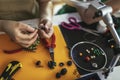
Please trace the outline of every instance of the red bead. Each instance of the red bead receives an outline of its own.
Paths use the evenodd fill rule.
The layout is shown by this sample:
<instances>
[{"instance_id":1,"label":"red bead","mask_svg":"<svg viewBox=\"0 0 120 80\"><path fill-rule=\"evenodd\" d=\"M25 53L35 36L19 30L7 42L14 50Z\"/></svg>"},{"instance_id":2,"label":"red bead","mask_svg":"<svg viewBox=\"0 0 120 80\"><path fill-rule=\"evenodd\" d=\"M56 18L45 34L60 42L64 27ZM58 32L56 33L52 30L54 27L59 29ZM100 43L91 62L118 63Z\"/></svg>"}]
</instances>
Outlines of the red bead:
<instances>
[{"instance_id":1,"label":"red bead","mask_svg":"<svg viewBox=\"0 0 120 80\"><path fill-rule=\"evenodd\" d=\"M86 56L85 59L85 61L88 61L86 62L90 61L90 57L88 56Z\"/></svg>"}]
</instances>

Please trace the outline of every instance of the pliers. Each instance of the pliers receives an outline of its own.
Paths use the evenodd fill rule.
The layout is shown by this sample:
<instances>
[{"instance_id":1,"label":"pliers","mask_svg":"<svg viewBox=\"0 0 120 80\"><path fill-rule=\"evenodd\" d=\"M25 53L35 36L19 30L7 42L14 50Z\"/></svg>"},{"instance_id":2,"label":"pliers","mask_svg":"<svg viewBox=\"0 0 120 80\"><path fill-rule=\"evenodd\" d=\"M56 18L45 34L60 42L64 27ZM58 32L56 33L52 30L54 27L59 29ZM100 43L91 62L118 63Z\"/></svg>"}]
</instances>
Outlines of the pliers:
<instances>
[{"instance_id":1,"label":"pliers","mask_svg":"<svg viewBox=\"0 0 120 80\"><path fill-rule=\"evenodd\" d=\"M50 39L50 40L43 38L42 41L45 45L45 47L49 50L50 56L53 62L54 60L54 48L56 47L55 40L56 42L56 38L54 32L53 34Z\"/></svg>"}]
</instances>

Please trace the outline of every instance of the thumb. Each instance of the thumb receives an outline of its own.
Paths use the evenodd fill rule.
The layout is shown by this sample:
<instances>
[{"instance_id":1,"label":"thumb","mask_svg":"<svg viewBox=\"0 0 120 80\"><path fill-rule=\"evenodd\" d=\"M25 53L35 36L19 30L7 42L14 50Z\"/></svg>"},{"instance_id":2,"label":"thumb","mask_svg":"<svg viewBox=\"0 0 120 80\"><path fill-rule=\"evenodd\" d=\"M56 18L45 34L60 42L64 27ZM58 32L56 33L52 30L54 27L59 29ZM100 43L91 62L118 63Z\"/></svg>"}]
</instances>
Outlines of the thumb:
<instances>
[{"instance_id":1,"label":"thumb","mask_svg":"<svg viewBox=\"0 0 120 80\"><path fill-rule=\"evenodd\" d=\"M34 32L35 30L36 29L28 25L25 25L24 29L29 32Z\"/></svg>"}]
</instances>

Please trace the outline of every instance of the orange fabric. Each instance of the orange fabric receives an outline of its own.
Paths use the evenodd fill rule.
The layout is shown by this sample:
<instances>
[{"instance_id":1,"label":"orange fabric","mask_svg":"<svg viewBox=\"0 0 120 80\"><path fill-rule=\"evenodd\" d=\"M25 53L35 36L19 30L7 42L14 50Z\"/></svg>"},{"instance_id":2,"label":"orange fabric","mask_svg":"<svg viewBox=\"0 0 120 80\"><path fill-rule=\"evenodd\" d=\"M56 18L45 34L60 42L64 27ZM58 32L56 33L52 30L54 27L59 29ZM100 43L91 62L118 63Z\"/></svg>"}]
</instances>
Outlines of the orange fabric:
<instances>
[{"instance_id":1,"label":"orange fabric","mask_svg":"<svg viewBox=\"0 0 120 80\"><path fill-rule=\"evenodd\" d=\"M68 56L69 56L68 54L68 50L66 44L62 35L58 27L59 26L56 26L54 27L56 39L56 48L54 50L55 52L54 57L55 55L55 60L57 64L57 65L54 70L53 68L52 70L48 68L47 63L51 60L50 56L48 52L42 43L41 42L39 46L38 46L36 51L34 52L21 51L21 52L13 54L7 54L3 53L2 49L3 50L11 50L19 48L19 46L12 42L8 36L4 34L0 35L0 75L5 68L8 63L14 60L16 60L22 63L23 67L17 72L16 73L13 77L15 80L73 80L77 78L78 77L78 73L75 73L75 70L76 68L74 64L71 65L73 66L67 66L66 62L69 60L70 60ZM56 79L56 73L61 71L62 68L67 68L68 71L66 75L61 76L61 78L60 79ZM35 62L37 61L40 60L41 62L41 66L42 64L43 68L40 68L36 67ZM60 61L61 63L62 61L65 65L62 67L59 66Z\"/></svg>"}]
</instances>

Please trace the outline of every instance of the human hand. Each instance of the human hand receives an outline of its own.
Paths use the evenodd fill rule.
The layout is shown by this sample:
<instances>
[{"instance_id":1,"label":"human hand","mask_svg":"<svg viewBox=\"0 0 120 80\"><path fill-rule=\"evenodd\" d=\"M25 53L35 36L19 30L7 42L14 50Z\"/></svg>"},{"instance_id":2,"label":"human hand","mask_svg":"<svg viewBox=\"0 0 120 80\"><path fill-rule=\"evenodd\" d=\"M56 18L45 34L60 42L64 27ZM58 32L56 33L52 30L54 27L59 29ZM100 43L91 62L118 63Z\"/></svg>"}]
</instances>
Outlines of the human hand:
<instances>
[{"instance_id":1,"label":"human hand","mask_svg":"<svg viewBox=\"0 0 120 80\"><path fill-rule=\"evenodd\" d=\"M52 21L47 19L41 19L39 25L39 29L38 33L41 39L42 38L50 38L52 35L54 31L52 24Z\"/></svg>"},{"instance_id":2,"label":"human hand","mask_svg":"<svg viewBox=\"0 0 120 80\"><path fill-rule=\"evenodd\" d=\"M4 27L3 26L3 31L7 33L12 39L14 41L17 43L21 46L26 48L30 46L34 43L38 36L37 32L39 32L30 26L29 25L14 21L5 21L5 24L3 25Z\"/></svg>"},{"instance_id":3,"label":"human hand","mask_svg":"<svg viewBox=\"0 0 120 80\"><path fill-rule=\"evenodd\" d=\"M101 21L101 17L94 18L95 14L95 11L90 9L91 8L83 8L82 6L78 6L80 7L77 7L78 13L79 13L82 20L84 22L88 24L91 24L99 21L100 19Z\"/></svg>"},{"instance_id":4,"label":"human hand","mask_svg":"<svg viewBox=\"0 0 120 80\"><path fill-rule=\"evenodd\" d=\"M79 0L61 0L63 1L71 6L75 7L77 10L83 22L88 23L86 24L91 24L96 22L100 20L102 18L94 18L96 19L93 18L95 13L95 9L92 9L90 6L90 2L93 0L87 0L83 1Z\"/></svg>"}]
</instances>

